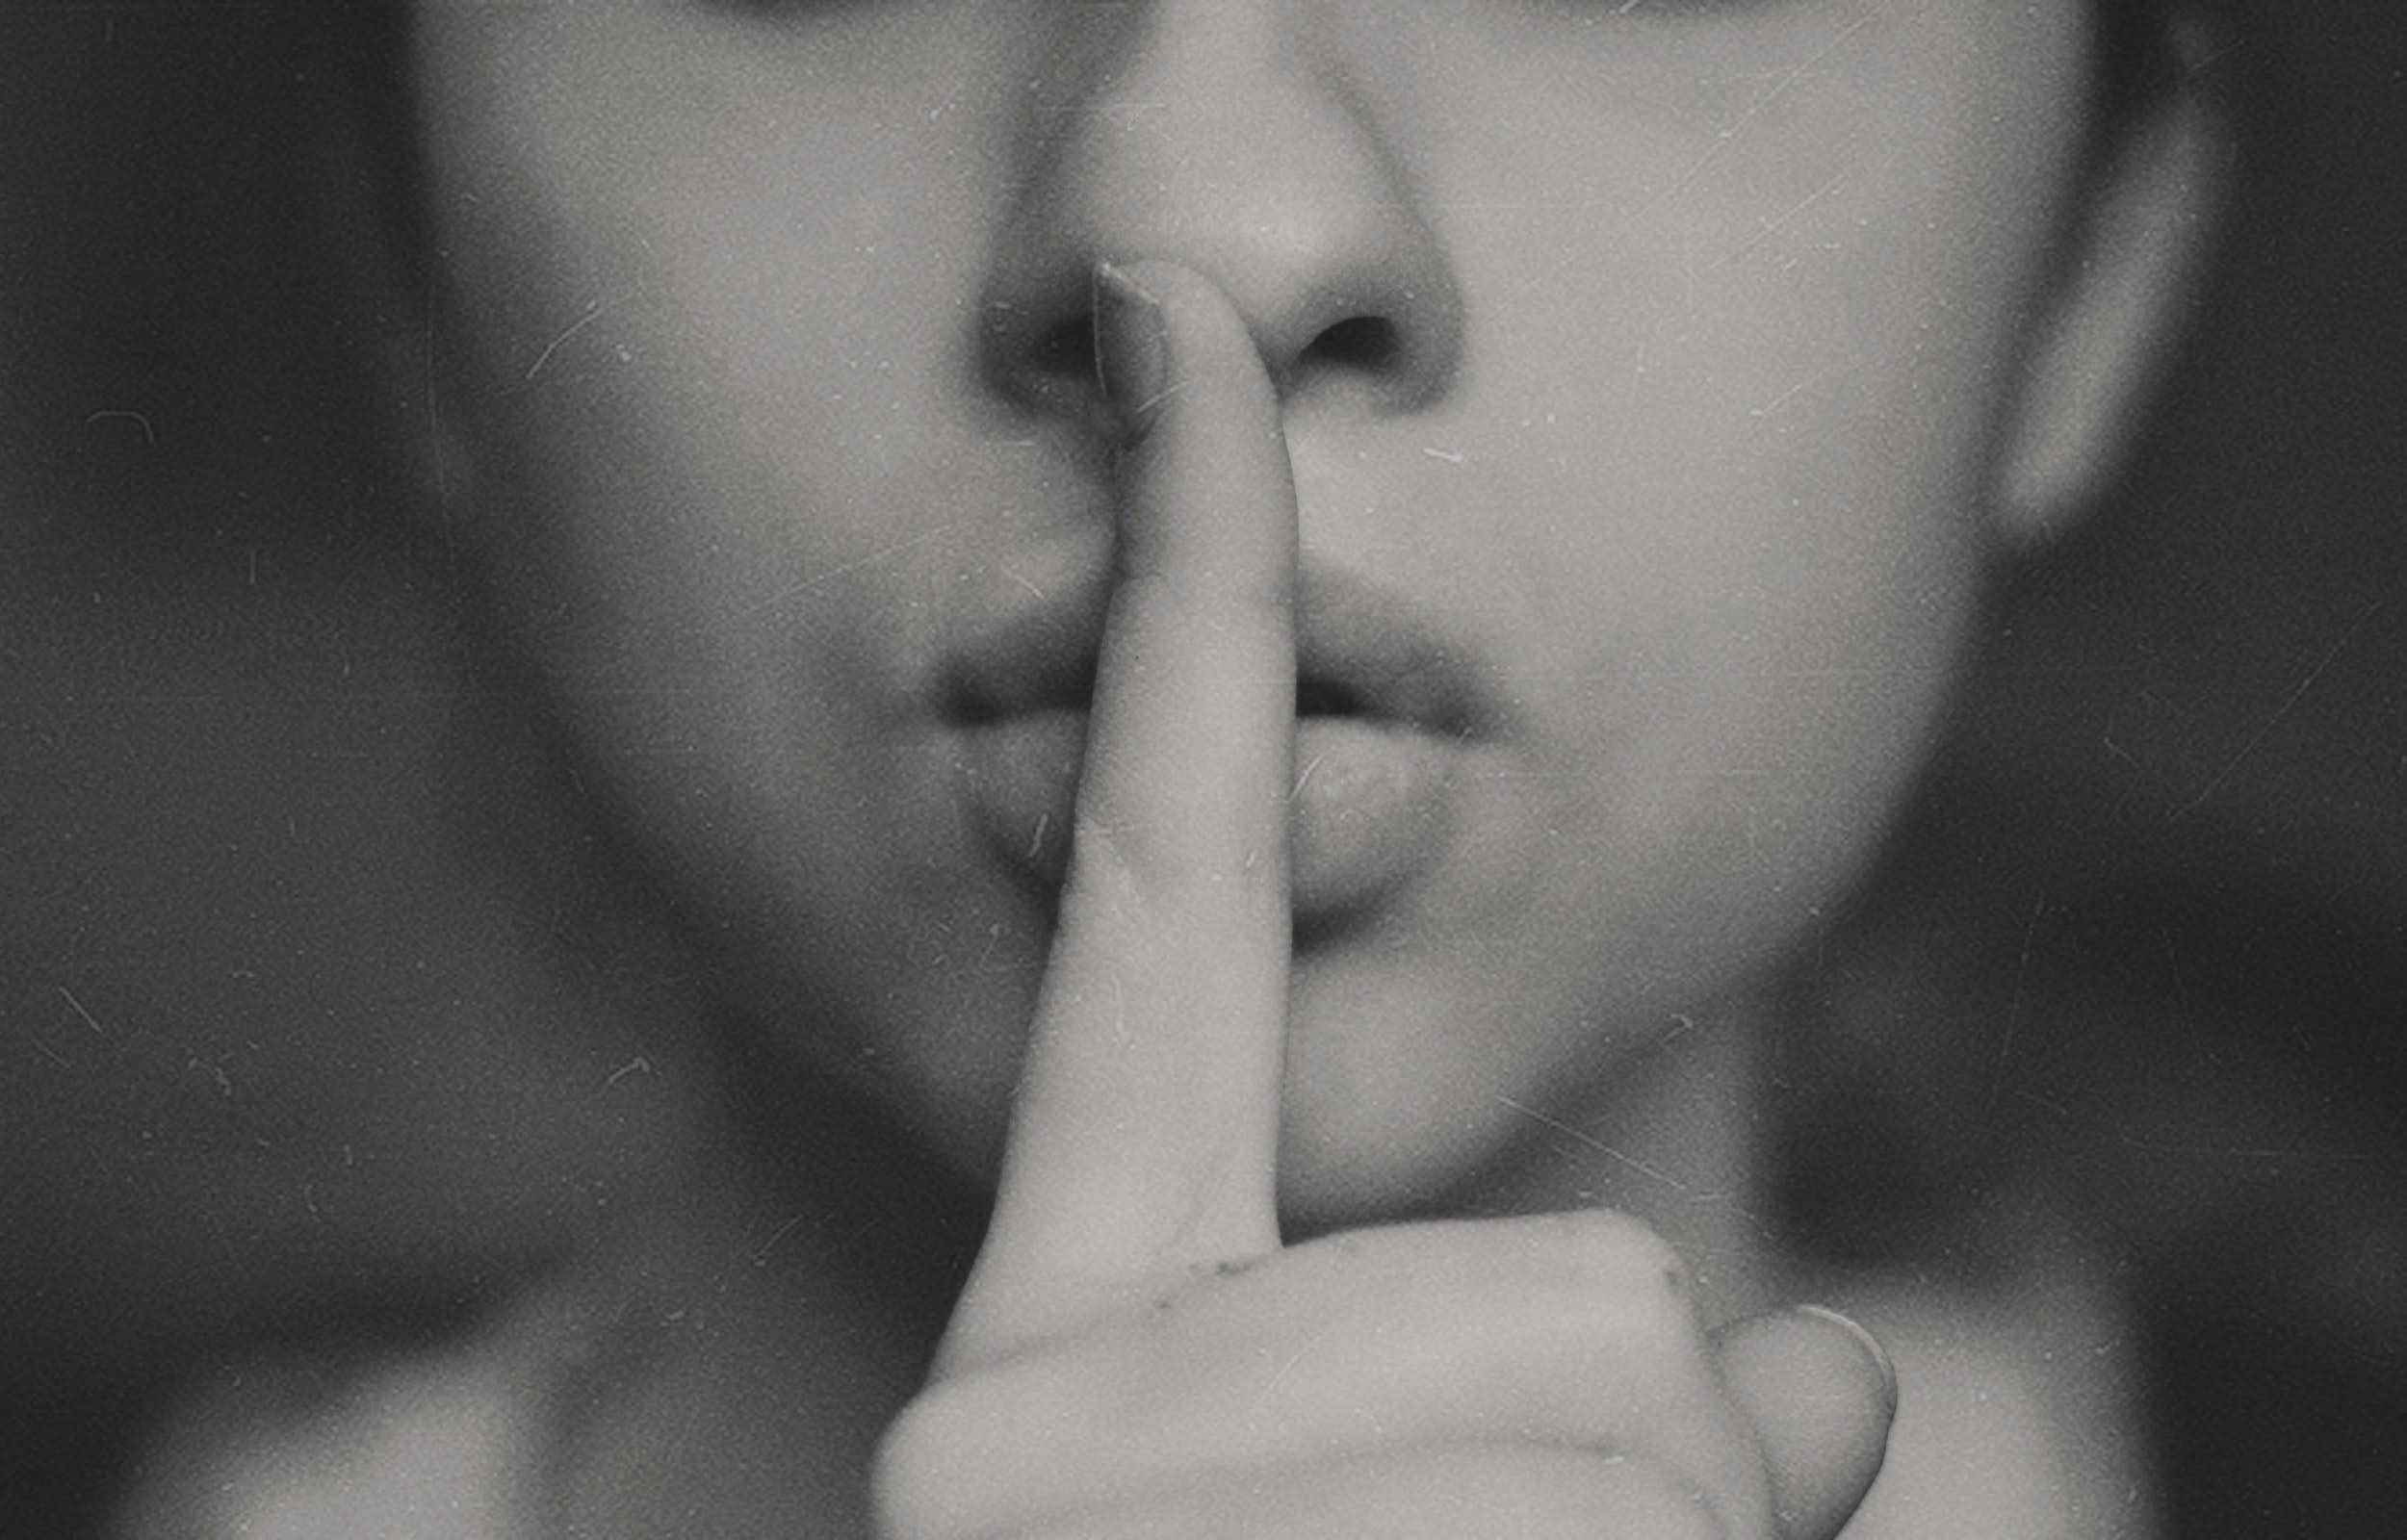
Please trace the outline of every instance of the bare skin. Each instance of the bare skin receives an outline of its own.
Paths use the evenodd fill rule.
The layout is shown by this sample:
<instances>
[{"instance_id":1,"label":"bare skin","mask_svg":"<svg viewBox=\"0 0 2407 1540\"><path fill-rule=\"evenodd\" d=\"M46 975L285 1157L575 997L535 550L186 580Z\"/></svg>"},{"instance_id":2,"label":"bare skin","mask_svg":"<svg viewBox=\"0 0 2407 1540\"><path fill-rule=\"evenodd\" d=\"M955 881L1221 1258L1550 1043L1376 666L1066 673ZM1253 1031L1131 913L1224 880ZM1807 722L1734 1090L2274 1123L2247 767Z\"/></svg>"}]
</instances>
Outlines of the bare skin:
<instances>
[{"instance_id":1,"label":"bare skin","mask_svg":"<svg viewBox=\"0 0 2407 1540\"><path fill-rule=\"evenodd\" d=\"M2061 1450L2108 1447L2132 1417L2083 1340L1928 1278L1799 1282L1749 1209L1761 1174L1750 1067L1772 972L1853 880L1938 711L1989 553L2059 519L2104 454L2188 225L2183 160L2141 137L2086 179L2084 8L1811 1L1682 8L1227 3L1091 7L1016 0L986 5L423 7L416 19L433 218L477 545L599 798L708 936L716 1002L811 1077L857 1093L919 1151L982 1184L1012 1127L994 1238L923 1395L914 1382L945 1307L895 1322L892 1281L825 1247L808 1280L629 1392L581 1463L600 1529L660 1533L757 1476L764 1531L849 1531L875 1429L909 1403L878 1469L890 1533L1373 1529L1526 1493L1527 1522L1824 1532L1846 1514L1878 1447L1879 1375L1848 1330L1816 1317L1704 1328L1825 1288L1895 1323L1905 1399L2006 1386L2017 1363L2073 1388L1990 1416L1907 1417L1910 1447L1852 1532L2100 1533ZM1380 839L1348 845L1335 803L1288 818L1297 655L1449 769ZM1097 260L1123 263L1166 304L1167 377L1149 387L1120 297L1103 325L1117 445L1101 443L1075 346ZM1069 755L1010 752L1044 706L1085 707L1056 636L1101 648L1100 713ZM1431 1211L1578 1216L1391 1227L1283 1248L1268 1176L1276 1149L1281 1205L1298 1232ZM1436 654L1461 701L1382 696L1382 681ZM2044 1261L2016 1289L2055 1312L2079 1270ZM1066 895L1043 852L1074 820L1080 846ZM864 1157L832 1148L816 1180L838 1186ZM1360 611L1397 622L1363 656ZM2004 1505L1957 1502L1970 1470ZM1084 753L1076 807L1054 767Z\"/></svg>"},{"instance_id":2,"label":"bare skin","mask_svg":"<svg viewBox=\"0 0 2407 1540\"><path fill-rule=\"evenodd\" d=\"M1119 552L1069 880L986 1248L951 1322L931 1386L888 1437L878 1485L885 1532L914 1540L990 1534L1823 1536L1836 1532L1876 1472L1892 1405L1884 1364L1846 1322L1802 1313L1759 1320L1716 1345L1705 1336L1675 1252L1638 1223L1607 1213L1393 1226L1281 1248L1276 1204L1279 1085L1288 995L1287 796L1292 778L1294 500L1274 391L1241 321L1204 279L1158 262L1100 280L1106 394L1126 443Z\"/></svg>"}]
</instances>

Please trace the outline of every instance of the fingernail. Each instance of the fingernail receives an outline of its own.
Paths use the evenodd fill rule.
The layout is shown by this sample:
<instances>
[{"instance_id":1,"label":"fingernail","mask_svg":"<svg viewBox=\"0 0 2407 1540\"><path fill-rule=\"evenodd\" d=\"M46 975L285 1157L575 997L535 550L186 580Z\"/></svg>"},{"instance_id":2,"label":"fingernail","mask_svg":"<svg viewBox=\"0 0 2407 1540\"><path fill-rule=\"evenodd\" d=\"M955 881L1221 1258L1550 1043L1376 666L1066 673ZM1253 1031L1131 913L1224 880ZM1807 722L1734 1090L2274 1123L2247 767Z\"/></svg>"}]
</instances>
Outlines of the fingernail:
<instances>
[{"instance_id":1,"label":"fingernail","mask_svg":"<svg viewBox=\"0 0 2407 1540\"><path fill-rule=\"evenodd\" d=\"M1795 1314L1826 1322L1842 1328L1856 1341L1878 1371L1882 1383L1885 1403L1892 1414L1896 1411L1899 1398L1899 1386L1896 1367L1887 1349L1872 1332L1853 1319L1836 1310L1817 1304L1805 1304L1793 1307Z\"/></svg>"},{"instance_id":2,"label":"fingernail","mask_svg":"<svg viewBox=\"0 0 2407 1540\"><path fill-rule=\"evenodd\" d=\"M1108 263L1100 263L1094 273L1094 303L1097 320L1099 386L1106 417L1116 442L1126 448L1139 442L1150 428L1166 391L1169 377L1169 352L1162 303L1140 287L1126 271Z\"/></svg>"}]
</instances>

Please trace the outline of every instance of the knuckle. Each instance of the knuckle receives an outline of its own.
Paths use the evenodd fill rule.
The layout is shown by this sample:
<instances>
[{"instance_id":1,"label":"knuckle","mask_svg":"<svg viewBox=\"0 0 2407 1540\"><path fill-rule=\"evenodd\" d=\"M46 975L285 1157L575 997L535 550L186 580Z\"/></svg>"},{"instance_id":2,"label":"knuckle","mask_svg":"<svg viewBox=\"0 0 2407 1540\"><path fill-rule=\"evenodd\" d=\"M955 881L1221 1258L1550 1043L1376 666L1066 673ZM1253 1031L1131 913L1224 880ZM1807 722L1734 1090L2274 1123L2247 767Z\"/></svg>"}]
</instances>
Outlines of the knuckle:
<instances>
[{"instance_id":1,"label":"knuckle","mask_svg":"<svg viewBox=\"0 0 2407 1540\"><path fill-rule=\"evenodd\" d=\"M1616 1447L1632 1431L1630 1420L1645 1415L1643 1409L1691 1405L1711 1384L1709 1347L1687 1268L1670 1245L1642 1222L1615 1214L1586 1213L1554 1217L1537 1238L1534 1286L1525 1305L1533 1341L1549 1344L1544 1373L1560 1385L1581 1418L1617 1430Z\"/></svg>"},{"instance_id":2,"label":"knuckle","mask_svg":"<svg viewBox=\"0 0 2407 1540\"><path fill-rule=\"evenodd\" d=\"M870 1493L875 1533L879 1540L942 1540L966 1532L960 1515L945 1502L958 1474L955 1453L961 1443L952 1399L938 1386L914 1399L881 1435L874 1449L870 1470Z\"/></svg>"},{"instance_id":3,"label":"knuckle","mask_svg":"<svg viewBox=\"0 0 2407 1540\"><path fill-rule=\"evenodd\" d=\"M1703 1493L1663 1467L1649 1463L1622 1461L1610 1466L1611 1476L1603 1485L1598 1509L1602 1522L1597 1532L1624 1540L1740 1540Z\"/></svg>"},{"instance_id":4,"label":"knuckle","mask_svg":"<svg viewBox=\"0 0 2407 1540\"><path fill-rule=\"evenodd\" d=\"M920 1495L927 1489L926 1439L919 1429L916 1401L884 1429L874 1448L870 1469L870 1495L874 1533L881 1540L927 1540L928 1532L920 1520Z\"/></svg>"},{"instance_id":5,"label":"knuckle","mask_svg":"<svg viewBox=\"0 0 2407 1540\"><path fill-rule=\"evenodd\" d=\"M1637 1293L1658 1291L1669 1297L1686 1298L1690 1288L1689 1270L1677 1250L1653 1228L1637 1219L1615 1210L1594 1209L1572 1211L1550 1217L1560 1227L1565 1246L1577 1263L1598 1279Z\"/></svg>"},{"instance_id":6,"label":"knuckle","mask_svg":"<svg viewBox=\"0 0 2407 1540\"><path fill-rule=\"evenodd\" d=\"M1589 1211L1557 1216L1563 1279L1588 1315L1612 1325L1617 1336L1661 1337L1681 1342L1702 1342L1701 1325L1695 1312L1694 1279L1685 1261L1670 1244L1643 1222L1617 1213Z\"/></svg>"},{"instance_id":7,"label":"knuckle","mask_svg":"<svg viewBox=\"0 0 2407 1540\"><path fill-rule=\"evenodd\" d=\"M1100 1368L1086 1355L1041 1349L999 1365L938 1381L924 1388L883 1431L872 1451L868 1475L874 1533L882 1540L985 1540L1029 1523L1031 1516L1058 1511L1087 1481L1110 1478L1111 1462L1102 1430L1126 1421L1109 1402L1111 1353Z\"/></svg>"},{"instance_id":8,"label":"knuckle","mask_svg":"<svg viewBox=\"0 0 2407 1540\"><path fill-rule=\"evenodd\" d=\"M1386 1470L1374 1498L1419 1515L1443 1516L1442 1527L1412 1527L1411 1533L1498 1537L1578 1536L1600 1540L1737 1540L1703 1495L1663 1466L1582 1450L1527 1446L1475 1450L1432 1473ZM1360 1532L1390 1532L1392 1526Z\"/></svg>"}]
</instances>

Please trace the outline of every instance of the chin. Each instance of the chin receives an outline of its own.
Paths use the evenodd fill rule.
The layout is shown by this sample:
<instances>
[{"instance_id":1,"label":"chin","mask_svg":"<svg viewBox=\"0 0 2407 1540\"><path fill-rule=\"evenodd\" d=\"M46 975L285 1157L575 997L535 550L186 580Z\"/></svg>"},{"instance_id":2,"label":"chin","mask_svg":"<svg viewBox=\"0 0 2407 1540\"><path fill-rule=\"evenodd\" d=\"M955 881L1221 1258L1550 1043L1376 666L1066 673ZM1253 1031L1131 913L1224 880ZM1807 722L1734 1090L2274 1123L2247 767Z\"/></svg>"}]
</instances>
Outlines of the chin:
<instances>
[{"instance_id":1,"label":"chin","mask_svg":"<svg viewBox=\"0 0 2407 1540\"><path fill-rule=\"evenodd\" d=\"M1438 1213L1514 1149L1533 1125L1512 1104L1542 1105L1565 1071L1544 1049L1494 1031L1463 1032L1454 1013L1430 1010L1427 988L1411 988L1389 977L1367 1008L1359 977L1301 970L1281 1108L1279 1180L1282 1225L1290 1238ZM992 1192L999 1170L1016 1089L1019 1025L989 999L986 1013L953 1014L942 1034L896 1032L879 1054L848 1054L842 1066L820 1062L817 1072L837 1072L855 1095L922 1155L972 1188ZM1332 994L1346 1001L1340 1014L1314 1007Z\"/></svg>"},{"instance_id":2,"label":"chin","mask_svg":"<svg viewBox=\"0 0 2407 1540\"><path fill-rule=\"evenodd\" d=\"M1426 1215L1445 1208L1451 1195L1503 1153L1506 1130L1473 1125L1459 1117L1441 1123L1393 1114L1386 1109L1361 1110L1359 1105L1341 1112L1325 1107L1290 1116L1281 1131L1279 1188L1282 1231L1291 1241L1332 1231Z\"/></svg>"},{"instance_id":3,"label":"chin","mask_svg":"<svg viewBox=\"0 0 2407 1540\"><path fill-rule=\"evenodd\" d=\"M1437 981L1411 968L1387 974L1369 959L1299 968L1291 1011L1279 1160L1280 1205L1289 1237L1447 1212L1519 1150L1534 1126L1514 1106L1539 1107L1557 1101L1562 1083L1594 1073L1596 1059L1616 1050L1592 1035L1531 1036L1514 1031L1514 1021L1478 1012Z\"/></svg>"}]
</instances>

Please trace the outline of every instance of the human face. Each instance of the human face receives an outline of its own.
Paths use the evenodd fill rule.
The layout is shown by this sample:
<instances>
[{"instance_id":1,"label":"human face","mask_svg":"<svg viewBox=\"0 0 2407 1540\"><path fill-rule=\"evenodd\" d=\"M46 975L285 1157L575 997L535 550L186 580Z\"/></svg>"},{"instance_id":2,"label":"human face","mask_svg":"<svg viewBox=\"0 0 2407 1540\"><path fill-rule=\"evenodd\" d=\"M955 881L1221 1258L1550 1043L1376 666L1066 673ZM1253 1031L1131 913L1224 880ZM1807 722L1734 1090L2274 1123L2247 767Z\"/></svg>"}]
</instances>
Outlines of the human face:
<instances>
[{"instance_id":1,"label":"human face","mask_svg":"<svg viewBox=\"0 0 2407 1540\"><path fill-rule=\"evenodd\" d=\"M1983 537L1979 507L2025 323L2058 246L2091 68L2081 6L1867 0L1163 0L1106 6L1052 0L605 0L549 7L433 0L412 35L452 416L472 437L480 547L585 776L712 949L727 994L806 1069L860 1090L947 1160L980 1170L996 1150L1046 946L1112 541L1113 467L1096 432L1083 329L1094 263L1166 256L1208 274L1235 300L1282 393L1302 546L1294 973L1281 1179L1297 1211L1335 1215L1409 1200L1462 1173L1571 1088L1638 1069L1644 1046L1771 969L1851 878L1922 751L1972 606Z\"/></svg>"}]
</instances>

